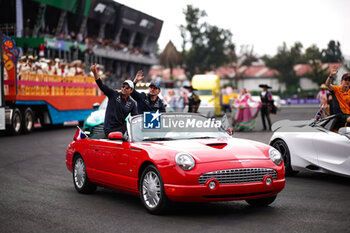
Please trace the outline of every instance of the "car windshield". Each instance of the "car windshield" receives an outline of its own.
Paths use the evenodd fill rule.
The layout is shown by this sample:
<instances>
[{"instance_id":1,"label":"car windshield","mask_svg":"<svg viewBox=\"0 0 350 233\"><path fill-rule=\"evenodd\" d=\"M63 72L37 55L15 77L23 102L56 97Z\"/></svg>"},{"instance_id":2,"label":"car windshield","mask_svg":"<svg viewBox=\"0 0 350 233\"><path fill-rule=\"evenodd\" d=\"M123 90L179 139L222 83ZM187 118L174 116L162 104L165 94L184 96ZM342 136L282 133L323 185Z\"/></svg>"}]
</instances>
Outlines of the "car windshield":
<instances>
[{"instance_id":1,"label":"car windshield","mask_svg":"<svg viewBox=\"0 0 350 233\"><path fill-rule=\"evenodd\" d=\"M318 120L314 120L308 125L312 127L323 128L327 130L332 131L336 125L334 124L338 123L336 121L336 115L332 115Z\"/></svg>"},{"instance_id":2,"label":"car windshield","mask_svg":"<svg viewBox=\"0 0 350 233\"><path fill-rule=\"evenodd\" d=\"M130 132L131 140L135 142L146 141L157 141L174 140L191 139L224 138L231 137L222 126L221 121L213 118L207 118L199 114L183 113L163 113L158 118L155 114L148 116L147 114L135 116L129 120L128 125Z\"/></svg>"},{"instance_id":3,"label":"car windshield","mask_svg":"<svg viewBox=\"0 0 350 233\"><path fill-rule=\"evenodd\" d=\"M101 104L99 108L99 110L103 110L107 108L108 98L109 97L106 97Z\"/></svg>"},{"instance_id":4,"label":"car windshield","mask_svg":"<svg viewBox=\"0 0 350 233\"><path fill-rule=\"evenodd\" d=\"M213 95L212 90L208 89L204 90L196 90L195 92L199 95Z\"/></svg>"}]
</instances>

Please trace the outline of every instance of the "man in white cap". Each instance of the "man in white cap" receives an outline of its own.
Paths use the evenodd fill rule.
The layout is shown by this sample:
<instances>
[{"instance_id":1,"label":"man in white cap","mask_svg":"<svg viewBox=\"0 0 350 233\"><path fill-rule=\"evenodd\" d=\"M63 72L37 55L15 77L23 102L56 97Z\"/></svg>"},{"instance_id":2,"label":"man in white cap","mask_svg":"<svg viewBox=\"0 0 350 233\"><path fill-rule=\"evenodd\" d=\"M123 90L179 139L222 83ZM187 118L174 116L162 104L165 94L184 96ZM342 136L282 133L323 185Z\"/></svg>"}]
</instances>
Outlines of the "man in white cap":
<instances>
[{"instance_id":1,"label":"man in white cap","mask_svg":"<svg viewBox=\"0 0 350 233\"><path fill-rule=\"evenodd\" d=\"M134 83L130 80L124 80L122 88L120 92L119 92L108 87L102 83L95 64L90 67L90 71L93 73L96 82L101 91L108 97L108 102L105 116L104 125L104 132L107 137L109 133L117 131L121 132L124 134L126 130L126 119L130 113L133 116L138 114L137 107L136 103L130 96L134 88Z\"/></svg>"}]
</instances>

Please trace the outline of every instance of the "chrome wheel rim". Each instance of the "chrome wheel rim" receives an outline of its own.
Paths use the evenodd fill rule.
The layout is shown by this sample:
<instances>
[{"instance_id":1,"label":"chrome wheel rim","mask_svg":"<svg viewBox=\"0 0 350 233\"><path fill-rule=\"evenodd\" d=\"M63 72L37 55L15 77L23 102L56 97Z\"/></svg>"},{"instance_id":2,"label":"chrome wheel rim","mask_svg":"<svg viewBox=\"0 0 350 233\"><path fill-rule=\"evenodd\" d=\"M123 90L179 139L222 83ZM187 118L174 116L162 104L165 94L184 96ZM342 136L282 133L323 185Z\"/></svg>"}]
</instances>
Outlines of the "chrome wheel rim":
<instances>
[{"instance_id":1,"label":"chrome wheel rim","mask_svg":"<svg viewBox=\"0 0 350 233\"><path fill-rule=\"evenodd\" d=\"M142 192L143 198L147 206L151 208L154 208L159 204L160 200L161 193L160 180L158 176L155 172L151 171L149 171L144 177L142 185Z\"/></svg>"},{"instance_id":2,"label":"chrome wheel rim","mask_svg":"<svg viewBox=\"0 0 350 233\"><path fill-rule=\"evenodd\" d=\"M84 184L86 177L85 165L82 159L80 158L78 158L75 163L74 170L74 178L75 184L78 188L82 188Z\"/></svg>"},{"instance_id":3,"label":"chrome wheel rim","mask_svg":"<svg viewBox=\"0 0 350 233\"><path fill-rule=\"evenodd\" d=\"M21 120L19 114L16 114L14 117L14 124L13 122L15 132L19 132L21 124Z\"/></svg>"},{"instance_id":4,"label":"chrome wheel rim","mask_svg":"<svg viewBox=\"0 0 350 233\"><path fill-rule=\"evenodd\" d=\"M33 119L31 114L30 113L26 113L25 118L26 128L29 132L32 128L33 126Z\"/></svg>"}]
</instances>

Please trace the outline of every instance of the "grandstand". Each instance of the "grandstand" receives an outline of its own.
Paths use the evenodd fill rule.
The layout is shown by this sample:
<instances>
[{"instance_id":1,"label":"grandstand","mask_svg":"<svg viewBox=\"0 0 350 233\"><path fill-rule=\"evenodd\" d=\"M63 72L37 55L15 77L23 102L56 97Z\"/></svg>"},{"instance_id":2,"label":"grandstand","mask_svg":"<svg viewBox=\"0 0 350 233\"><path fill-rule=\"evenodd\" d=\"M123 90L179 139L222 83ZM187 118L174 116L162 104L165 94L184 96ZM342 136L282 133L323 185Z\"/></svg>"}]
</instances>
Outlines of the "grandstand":
<instances>
[{"instance_id":1,"label":"grandstand","mask_svg":"<svg viewBox=\"0 0 350 233\"><path fill-rule=\"evenodd\" d=\"M69 63L75 60L80 60L84 62L86 68L95 63L101 64L113 77L125 79L127 75L133 75L141 68L147 74L151 66L159 62L155 56L158 48L157 42L163 25L163 21L119 3L111 0L13 0L0 2L0 24L2 32L14 38L18 47L22 48L24 55L40 56L40 52L44 53L44 57L48 59L59 58Z\"/></svg>"}]
</instances>

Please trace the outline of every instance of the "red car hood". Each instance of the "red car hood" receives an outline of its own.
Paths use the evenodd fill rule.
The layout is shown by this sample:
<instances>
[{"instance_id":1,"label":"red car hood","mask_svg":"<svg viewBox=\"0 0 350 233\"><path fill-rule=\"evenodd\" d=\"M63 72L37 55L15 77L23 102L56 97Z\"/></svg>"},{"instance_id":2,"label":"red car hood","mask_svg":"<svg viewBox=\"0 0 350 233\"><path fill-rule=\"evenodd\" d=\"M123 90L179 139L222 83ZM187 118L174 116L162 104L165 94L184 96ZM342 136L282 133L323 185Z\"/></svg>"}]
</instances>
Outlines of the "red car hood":
<instances>
[{"instance_id":1,"label":"red car hood","mask_svg":"<svg viewBox=\"0 0 350 233\"><path fill-rule=\"evenodd\" d=\"M217 161L233 160L252 159L269 159L268 152L269 146L265 144L245 139L231 138L225 139L203 139L181 140L166 141L156 142L149 142L144 144L144 149L158 153L163 150L169 152L169 151L180 152L187 152L191 154L196 158L197 162L203 163Z\"/></svg>"}]
</instances>

